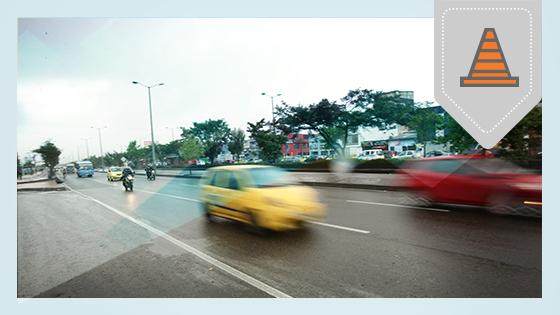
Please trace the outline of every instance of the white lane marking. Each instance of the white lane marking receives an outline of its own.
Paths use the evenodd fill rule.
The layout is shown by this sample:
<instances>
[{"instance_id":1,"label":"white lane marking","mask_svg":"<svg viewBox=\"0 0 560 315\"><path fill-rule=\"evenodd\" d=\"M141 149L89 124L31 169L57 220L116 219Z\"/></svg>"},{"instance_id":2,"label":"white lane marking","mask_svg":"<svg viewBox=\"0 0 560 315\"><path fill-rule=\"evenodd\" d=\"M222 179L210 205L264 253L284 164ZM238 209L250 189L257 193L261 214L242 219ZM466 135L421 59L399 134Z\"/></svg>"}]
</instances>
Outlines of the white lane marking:
<instances>
[{"instance_id":1,"label":"white lane marking","mask_svg":"<svg viewBox=\"0 0 560 315\"><path fill-rule=\"evenodd\" d=\"M173 237L166 233L120 211L90 196L75 190L67 186L68 189L98 204L124 218L165 239L179 247L203 260L240 280L245 282L259 289L276 298L291 298L291 296L277 289L272 287L261 281L256 279L249 275L224 263Z\"/></svg>"},{"instance_id":2,"label":"white lane marking","mask_svg":"<svg viewBox=\"0 0 560 315\"><path fill-rule=\"evenodd\" d=\"M172 198L189 201L194 202L200 202L199 200L180 196L162 193L156 192L140 189L134 189L134 191L138 191L148 193L159 195L167 197Z\"/></svg>"},{"instance_id":3,"label":"white lane marking","mask_svg":"<svg viewBox=\"0 0 560 315\"><path fill-rule=\"evenodd\" d=\"M147 193L159 195L171 198L177 199L194 202L200 202L199 200L185 197L180 197L182 196L168 194L151 191L135 188L134 191L144 192ZM113 183L109 182L109 183L112 188L116 188L121 189L120 185L115 185L114 181ZM104 184L105 184L105 182L96 180L94 178L94 181Z\"/></svg>"},{"instance_id":4,"label":"white lane marking","mask_svg":"<svg viewBox=\"0 0 560 315\"><path fill-rule=\"evenodd\" d=\"M353 200L346 200L346 202L350 203L367 204L372 205L376 205L392 207L407 208L412 209L423 210L441 212L450 212L450 210L433 208L423 207L412 206L406 205L394 204L382 203L365 201Z\"/></svg>"},{"instance_id":5,"label":"white lane marking","mask_svg":"<svg viewBox=\"0 0 560 315\"><path fill-rule=\"evenodd\" d=\"M369 231L354 228L337 225L314 221L307 220L306 222L327 227L345 230L364 234L368 234L371 232ZM159 195L171 198L183 200L197 203L201 202L200 200L169 194L162 193L151 191L140 189L134 189L134 191L142 192Z\"/></svg>"},{"instance_id":6,"label":"white lane marking","mask_svg":"<svg viewBox=\"0 0 560 315\"><path fill-rule=\"evenodd\" d=\"M345 230L359 233L368 234L371 232L369 231L359 229L342 226L315 221L306 221L313 224L314 224L323 226L328 227Z\"/></svg>"}]
</instances>

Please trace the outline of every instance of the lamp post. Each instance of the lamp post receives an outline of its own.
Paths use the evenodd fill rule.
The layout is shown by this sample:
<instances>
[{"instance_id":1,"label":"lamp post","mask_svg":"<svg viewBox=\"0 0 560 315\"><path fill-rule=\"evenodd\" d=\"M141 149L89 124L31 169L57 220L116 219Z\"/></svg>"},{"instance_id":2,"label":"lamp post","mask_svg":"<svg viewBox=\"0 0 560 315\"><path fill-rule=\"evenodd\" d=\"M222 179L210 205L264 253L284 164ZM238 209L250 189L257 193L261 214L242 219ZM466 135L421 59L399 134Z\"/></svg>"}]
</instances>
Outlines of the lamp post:
<instances>
[{"instance_id":1,"label":"lamp post","mask_svg":"<svg viewBox=\"0 0 560 315\"><path fill-rule=\"evenodd\" d=\"M158 86L164 85L164 83L160 83L153 85L149 86L144 84L137 81L132 81L133 84L137 84L147 88L148 92L149 106L150 124L151 132L151 137L152 157L152 161L154 169L156 166L155 141L154 139L153 124L152 112L151 97L151 88Z\"/></svg>"},{"instance_id":2,"label":"lamp post","mask_svg":"<svg viewBox=\"0 0 560 315\"><path fill-rule=\"evenodd\" d=\"M91 126L90 128L95 129L97 129L98 133L99 144L100 150L100 155L102 167L103 171L105 169L104 158L104 156L102 146L101 129L105 129L108 126L98 127Z\"/></svg>"},{"instance_id":3,"label":"lamp post","mask_svg":"<svg viewBox=\"0 0 560 315\"><path fill-rule=\"evenodd\" d=\"M261 95L264 96L270 96L271 100L272 119L271 124L271 130L275 131L274 130L274 124L275 120L274 109L274 98L275 96L278 97L282 95L281 93L271 94L270 95L265 92L262 92Z\"/></svg>"}]
</instances>

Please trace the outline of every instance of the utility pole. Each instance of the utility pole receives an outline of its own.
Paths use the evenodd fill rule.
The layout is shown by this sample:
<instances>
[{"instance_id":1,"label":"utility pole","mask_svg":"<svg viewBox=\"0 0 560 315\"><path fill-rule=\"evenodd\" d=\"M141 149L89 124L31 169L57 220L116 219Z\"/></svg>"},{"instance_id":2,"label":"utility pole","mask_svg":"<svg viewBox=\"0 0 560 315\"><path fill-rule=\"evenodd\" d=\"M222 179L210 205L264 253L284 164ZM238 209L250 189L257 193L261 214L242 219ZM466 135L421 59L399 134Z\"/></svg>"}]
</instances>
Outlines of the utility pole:
<instances>
[{"instance_id":1,"label":"utility pole","mask_svg":"<svg viewBox=\"0 0 560 315\"><path fill-rule=\"evenodd\" d=\"M151 88L158 86L164 85L164 83L159 83L154 85L148 86L136 81L131 82L134 84L138 84L143 86L148 89L149 109L150 122L151 138L152 159L153 166L155 169L157 162L156 164L155 144L153 128L152 108L151 99Z\"/></svg>"}]
</instances>

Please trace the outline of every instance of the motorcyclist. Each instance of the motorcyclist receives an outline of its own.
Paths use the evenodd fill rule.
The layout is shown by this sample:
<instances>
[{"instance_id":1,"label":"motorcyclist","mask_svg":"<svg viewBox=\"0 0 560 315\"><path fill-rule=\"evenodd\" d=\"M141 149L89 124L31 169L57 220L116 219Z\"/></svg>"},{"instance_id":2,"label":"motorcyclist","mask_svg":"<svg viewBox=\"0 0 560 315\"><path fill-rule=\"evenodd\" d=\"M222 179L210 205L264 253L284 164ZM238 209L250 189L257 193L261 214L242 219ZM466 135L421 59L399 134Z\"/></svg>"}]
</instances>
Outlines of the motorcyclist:
<instances>
[{"instance_id":1,"label":"motorcyclist","mask_svg":"<svg viewBox=\"0 0 560 315\"><path fill-rule=\"evenodd\" d=\"M151 176L155 171L154 166L153 168L152 164L148 164L146 168L145 169L146 175L149 180Z\"/></svg>"},{"instance_id":2,"label":"motorcyclist","mask_svg":"<svg viewBox=\"0 0 560 315\"><path fill-rule=\"evenodd\" d=\"M123 185L126 189L126 185L124 181L128 175L134 177L134 171L129 167L124 167L123 170L121 178L122 183L123 181Z\"/></svg>"}]
</instances>

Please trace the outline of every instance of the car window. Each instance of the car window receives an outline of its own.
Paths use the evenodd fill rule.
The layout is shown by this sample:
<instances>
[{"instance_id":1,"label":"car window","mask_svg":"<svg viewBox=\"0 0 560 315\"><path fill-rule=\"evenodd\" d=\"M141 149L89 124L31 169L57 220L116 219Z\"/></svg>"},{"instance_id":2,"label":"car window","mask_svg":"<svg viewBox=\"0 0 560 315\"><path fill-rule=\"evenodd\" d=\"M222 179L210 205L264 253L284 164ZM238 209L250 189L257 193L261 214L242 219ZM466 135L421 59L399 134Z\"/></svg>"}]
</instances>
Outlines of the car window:
<instances>
[{"instance_id":1,"label":"car window","mask_svg":"<svg viewBox=\"0 0 560 315\"><path fill-rule=\"evenodd\" d=\"M251 178L252 178L252 182L255 187L269 187L280 186L293 185L295 182L290 176L287 171L274 167L264 167L262 168L258 168L250 169L248 172Z\"/></svg>"},{"instance_id":2,"label":"car window","mask_svg":"<svg viewBox=\"0 0 560 315\"><path fill-rule=\"evenodd\" d=\"M228 188L231 189L236 190L240 189L240 187L237 179L233 172L230 172L229 181L229 183Z\"/></svg>"},{"instance_id":3,"label":"car window","mask_svg":"<svg viewBox=\"0 0 560 315\"><path fill-rule=\"evenodd\" d=\"M229 173L231 172L227 171L218 171L214 177L213 182L213 186L224 188L229 188L229 178L230 180Z\"/></svg>"}]
</instances>

